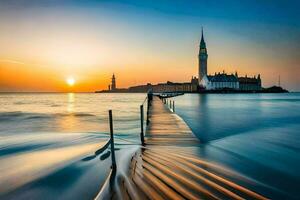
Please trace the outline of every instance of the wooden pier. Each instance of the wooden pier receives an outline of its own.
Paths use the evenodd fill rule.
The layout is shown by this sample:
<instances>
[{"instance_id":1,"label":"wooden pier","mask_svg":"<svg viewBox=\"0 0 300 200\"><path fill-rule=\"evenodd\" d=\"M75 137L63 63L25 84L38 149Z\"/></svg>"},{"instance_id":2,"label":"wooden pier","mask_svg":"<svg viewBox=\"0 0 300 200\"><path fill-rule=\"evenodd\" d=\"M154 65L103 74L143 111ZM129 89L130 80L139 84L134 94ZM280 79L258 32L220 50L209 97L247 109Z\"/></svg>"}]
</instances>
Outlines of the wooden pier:
<instances>
[{"instance_id":1,"label":"wooden pier","mask_svg":"<svg viewBox=\"0 0 300 200\"><path fill-rule=\"evenodd\" d=\"M257 183L244 176L221 165L202 159L199 152L203 151L200 141L194 136L192 131L187 125L178 115L174 113L174 103L165 99L169 97L154 96L152 102L148 101L146 121L147 123L146 132L144 135L144 104L147 98L140 107L141 115L141 145L132 155L127 173L118 169L115 158L112 111L109 111L110 133L111 138L104 147L98 150L95 154L99 154L105 148L110 144L112 155L112 161L111 170L106 180L101 189L94 200L111 199L127 199L142 200L147 199L160 200L173 199L171 200L188 199L194 200L203 199L259 199L263 200L267 198L248 188L249 185L253 186ZM119 169L125 169L120 165ZM121 164L125 164L123 159Z\"/></svg>"},{"instance_id":2,"label":"wooden pier","mask_svg":"<svg viewBox=\"0 0 300 200\"><path fill-rule=\"evenodd\" d=\"M147 127L145 137L145 145L132 157L130 166L129 177L123 180L121 196L125 199L153 199L157 200L168 199L266 199L266 198L234 182L239 177L243 179L240 175L221 166L203 160L195 153L199 150L200 142L193 134L191 130L181 118L169 109L167 105L156 96L155 96L149 109L149 119L150 123Z\"/></svg>"},{"instance_id":3,"label":"wooden pier","mask_svg":"<svg viewBox=\"0 0 300 200\"><path fill-rule=\"evenodd\" d=\"M145 142L147 145L180 146L188 146L199 145L199 141L193 134L191 130L187 125L178 115L173 112L156 96L155 96L152 102L151 110L150 108L149 113L149 120L150 122L146 129Z\"/></svg>"}]
</instances>

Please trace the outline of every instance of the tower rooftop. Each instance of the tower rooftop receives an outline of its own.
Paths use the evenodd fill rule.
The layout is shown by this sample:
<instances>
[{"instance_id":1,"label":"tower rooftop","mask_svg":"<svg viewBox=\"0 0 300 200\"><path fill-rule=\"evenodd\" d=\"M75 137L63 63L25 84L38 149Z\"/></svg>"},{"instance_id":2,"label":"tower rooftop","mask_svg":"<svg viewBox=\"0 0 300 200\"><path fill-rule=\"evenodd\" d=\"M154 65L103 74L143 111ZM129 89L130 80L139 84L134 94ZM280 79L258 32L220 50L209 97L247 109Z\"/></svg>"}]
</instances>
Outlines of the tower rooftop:
<instances>
[{"instance_id":1,"label":"tower rooftop","mask_svg":"<svg viewBox=\"0 0 300 200\"><path fill-rule=\"evenodd\" d=\"M201 36L200 47L200 50L202 48L206 48L206 44L204 39L203 28L202 26L202 31L201 34L202 32Z\"/></svg>"}]
</instances>

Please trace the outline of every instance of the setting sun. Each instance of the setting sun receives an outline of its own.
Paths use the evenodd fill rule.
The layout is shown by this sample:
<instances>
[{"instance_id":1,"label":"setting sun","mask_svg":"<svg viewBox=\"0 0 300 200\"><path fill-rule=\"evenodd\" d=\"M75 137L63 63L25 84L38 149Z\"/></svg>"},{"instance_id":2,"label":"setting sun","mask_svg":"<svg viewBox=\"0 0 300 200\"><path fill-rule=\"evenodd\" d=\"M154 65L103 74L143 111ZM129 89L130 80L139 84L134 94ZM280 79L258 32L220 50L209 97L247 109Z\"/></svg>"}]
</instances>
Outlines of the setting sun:
<instances>
[{"instance_id":1,"label":"setting sun","mask_svg":"<svg viewBox=\"0 0 300 200\"><path fill-rule=\"evenodd\" d=\"M75 83L75 79L71 77L69 77L66 81L69 86L73 86Z\"/></svg>"}]
</instances>

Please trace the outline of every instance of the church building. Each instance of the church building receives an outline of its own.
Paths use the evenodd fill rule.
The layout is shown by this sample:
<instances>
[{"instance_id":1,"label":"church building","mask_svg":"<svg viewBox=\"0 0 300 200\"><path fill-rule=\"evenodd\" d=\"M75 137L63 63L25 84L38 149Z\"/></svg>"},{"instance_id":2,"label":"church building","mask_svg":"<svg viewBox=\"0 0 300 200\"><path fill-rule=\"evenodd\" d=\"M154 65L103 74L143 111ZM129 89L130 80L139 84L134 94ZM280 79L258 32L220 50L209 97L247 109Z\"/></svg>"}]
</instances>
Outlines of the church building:
<instances>
[{"instance_id":1,"label":"church building","mask_svg":"<svg viewBox=\"0 0 300 200\"><path fill-rule=\"evenodd\" d=\"M199 65L198 73L199 71L198 78L200 88L208 90L233 89L232 90L252 91L256 91L261 90L261 83L260 74L256 79L255 75L253 78L242 77L238 77L237 73L233 74L226 74L223 70L223 73L215 73L215 75L208 75L207 72L207 65L208 55L205 40L204 42L203 28L201 38L199 52L198 57Z\"/></svg>"}]
</instances>

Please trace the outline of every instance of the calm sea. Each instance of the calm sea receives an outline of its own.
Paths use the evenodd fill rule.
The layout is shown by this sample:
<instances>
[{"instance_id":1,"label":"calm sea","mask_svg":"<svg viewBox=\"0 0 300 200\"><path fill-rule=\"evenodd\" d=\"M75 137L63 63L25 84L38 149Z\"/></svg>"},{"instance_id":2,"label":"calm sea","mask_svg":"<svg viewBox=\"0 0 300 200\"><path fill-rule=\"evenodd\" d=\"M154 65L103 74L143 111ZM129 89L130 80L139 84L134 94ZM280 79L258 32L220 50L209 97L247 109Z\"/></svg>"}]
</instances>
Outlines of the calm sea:
<instances>
[{"instance_id":1,"label":"calm sea","mask_svg":"<svg viewBox=\"0 0 300 200\"><path fill-rule=\"evenodd\" d=\"M220 163L253 179L265 186L260 192L274 199L298 199L300 195L300 97L300 93L289 93L287 94L206 94L202 95L194 94L187 94L174 98L176 107L176 111L187 123L191 128L195 134L203 143L202 147L199 151L200 156L210 161Z\"/></svg>"},{"instance_id":2,"label":"calm sea","mask_svg":"<svg viewBox=\"0 0 300 200\"><path fill-rule=\"evenodd\" d=\"M108 140L108 110L113 109L114 125L117 143L139 144L140 123L139 118L139 106L144 100L147 94L79 94L67 93L63 94L51 93L44 94L38 93L18 94L0 94L0 198L11 199L38 199L42 197L46 199L92 199L96 195L104 181L109 169L110 161L104 157L92 159L91 154ZM205 159L228 167L259 183L264 187L253 186L255 190L270 197L281 199L286 198L297 198L300 194L300 93L290 93L288 94L187 94L174 98L177 113L185 120L202 143L197 154ZM126 151L134 151L126 145ZM87 156L88 159L81 159Z\"/></svg>"},{"instance_id":3,"label":"calm sea","mask_svg":"<svg viewBox=\"0 0 300 200\"><path fill-rule=\"evenodd\" d=\"M147 94L125 94L63 93L18 93L0 94L0 199L92 199L97 195L109 172L111 162L109 148L100 158L93 153L100 147L105 144L109 137L108 110L112 108L114 125L115 141L118 148L125 144L126 151L119 155L120 151L115 152L117 157L126 160L126 153L133 152L139 143L140 125L140 107ZM122 170L123 165L118 166L118 171Z\"/></svg>"},{"instance_id":4,"label":"calm sea","mask_svg":"<svg viewBox=\"0 0 300 200\"><path fill-rule=\"evenodd\" d=\"M85 93L22 93L0 94L0 136L16 134L33 133L41 134L43 132L70 133L101 133L108 132L108 110L112 108L115 125L115 129L118 134L133 134L138 132L139 118L139 106L147 96L144 94L107 94Z\"/></svg>"}]
</instances>

